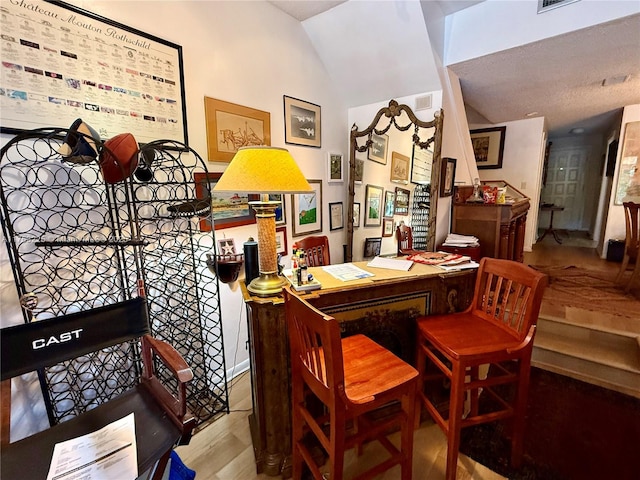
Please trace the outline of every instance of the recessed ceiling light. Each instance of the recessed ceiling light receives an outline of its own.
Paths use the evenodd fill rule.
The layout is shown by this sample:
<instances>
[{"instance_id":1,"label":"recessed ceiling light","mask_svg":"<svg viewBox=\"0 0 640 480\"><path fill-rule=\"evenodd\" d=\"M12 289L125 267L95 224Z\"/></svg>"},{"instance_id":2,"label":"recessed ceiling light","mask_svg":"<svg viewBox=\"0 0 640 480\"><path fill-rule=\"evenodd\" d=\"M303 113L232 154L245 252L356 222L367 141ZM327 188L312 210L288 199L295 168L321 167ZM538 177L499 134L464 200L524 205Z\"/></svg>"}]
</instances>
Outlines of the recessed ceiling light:
<instances>
[{"instance_id":1,"label":"recessed ceiling light","mask_svg":"<svg viewBox=\"0 0 640 480\"><path fill-rule=\"evenodd\" d=\"M527 117L532 117L539 114L539 112L535 111L531 111L533 112L529 112L524 115Z\"/></svg>"},{"instance_id":2,"label":"recessed ceiling light","mask_svg":"<svg viewBox=\"0 0 640 480\"><path fill-rule=\"evenodd\" d=\"M606 78L602 81L602 86L609 86L623 83L627 81L631 78L631 75L620 75L622 76L617 76Z\"/></svg>"},{"instance_id":3,"label":"recessed ceiling light","mask_svg":"<svg viewBox=\"0 0 640 480\"><path fill-rule=\"evenodd\" d=\"M579 134L583 134L585 131L585 129L581 127L575 127L577 128L572 128L569 133L579 135Z\"/></svg>"}]
</instances>

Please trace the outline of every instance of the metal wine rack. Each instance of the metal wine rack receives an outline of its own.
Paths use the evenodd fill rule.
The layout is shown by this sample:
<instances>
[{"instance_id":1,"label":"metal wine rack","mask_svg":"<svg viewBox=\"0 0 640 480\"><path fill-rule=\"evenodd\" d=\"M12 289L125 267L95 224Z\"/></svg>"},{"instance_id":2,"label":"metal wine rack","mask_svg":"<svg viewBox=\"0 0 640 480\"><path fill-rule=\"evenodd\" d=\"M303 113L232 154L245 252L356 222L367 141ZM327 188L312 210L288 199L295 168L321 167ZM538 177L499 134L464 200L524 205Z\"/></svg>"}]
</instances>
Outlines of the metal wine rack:
<instances>
[{"instance_id":1,"label":"metal wine rack","mask_svg":"<svg viewBox=\"0 0 640 480\"><path fill-rule=\"evenodd\" d=\"M428 250L427 240L428 232L435 226L429 224L431 203L430 202L430 185L417 185L413 192L413 199L411 211L411 224L413 240L413 248L417 250Z\"/></svg>"},{"instance_id":2,"label":"metal wine rack","mask_svg":"<svg viewBox=\"0 0 640 480\"><path fill-rule=\"evenodd\" d=\"M192 368L195 376L188 389L188 406L200 424L229 409L223 343L218 279L206 265L206 253L215 253L214 231L201 231L201 223L211 225L195 213L196 198L210 199L210 185L194 183L194 171L207 172L206 164L196 152L180 142L165 140L152 141L140 148L140 165L147 168L146 176L132 175L119 183L108 184L103 179L98 160L87 163L71 163L57 152L69 130L54 128L43 128L17 135L0 150L0 193L2 204L1 216L4 239L21 303L29 305L23 311L25 323L123 301L146 291L152 334L172 344ZM130 387L137 380L140 364L138 344L125 344L46 369L38 375L49 419L52 425L107 401ZM98 152L107 148L98 141ZM201 215L211 216L209 208Z\"/></svg>"}]
</instances>

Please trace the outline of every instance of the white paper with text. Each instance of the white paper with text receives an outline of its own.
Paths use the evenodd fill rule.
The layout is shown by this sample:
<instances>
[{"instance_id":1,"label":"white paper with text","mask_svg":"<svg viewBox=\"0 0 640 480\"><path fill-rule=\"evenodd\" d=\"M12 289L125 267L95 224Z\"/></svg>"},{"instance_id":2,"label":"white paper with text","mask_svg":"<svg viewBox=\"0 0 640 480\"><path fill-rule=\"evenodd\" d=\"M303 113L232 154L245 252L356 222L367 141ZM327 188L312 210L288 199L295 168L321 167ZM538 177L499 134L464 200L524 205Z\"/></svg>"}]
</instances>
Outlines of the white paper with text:
<instances>
[{"instance_id":1,"label":"white paper with text","mask_svg":"<svg viewBox=\"0 0 640 480\"><path fill-rule=\"evenodd\" d=\"M55 445L47 480L111 480L116 479L123 480L134 479L138 477L134 414L132 413L125 417L110 424L95 432L63 442Z\"/></svg>"}]
</instances>

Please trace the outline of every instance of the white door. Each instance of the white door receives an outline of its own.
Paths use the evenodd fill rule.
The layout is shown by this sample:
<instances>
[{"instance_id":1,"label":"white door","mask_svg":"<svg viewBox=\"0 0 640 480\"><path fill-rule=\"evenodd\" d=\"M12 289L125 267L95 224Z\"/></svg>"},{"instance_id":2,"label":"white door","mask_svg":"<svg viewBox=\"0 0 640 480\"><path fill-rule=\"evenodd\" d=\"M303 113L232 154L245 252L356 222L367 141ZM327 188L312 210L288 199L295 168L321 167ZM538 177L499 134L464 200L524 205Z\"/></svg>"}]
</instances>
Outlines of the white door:
<instances>
[{"instance_id":1,"label":"white door","mask_svg":"<svg viewBox=\"0 0 640 480\"><path fill-rule=\"evenodd\" d=\"M564 207L564 211L554 212L553 227L557 229L576 230L581 229L585 208L585 201L584 180L589 148L585 147L573 147L554 151L553 146L550 151L546 186L542 189L541 202L550 203ZM539 224L540 228L548 226L549 218L539 218ZM549 215L549 212L541 212L541 215Z\"/></svg>"}]
</instances>

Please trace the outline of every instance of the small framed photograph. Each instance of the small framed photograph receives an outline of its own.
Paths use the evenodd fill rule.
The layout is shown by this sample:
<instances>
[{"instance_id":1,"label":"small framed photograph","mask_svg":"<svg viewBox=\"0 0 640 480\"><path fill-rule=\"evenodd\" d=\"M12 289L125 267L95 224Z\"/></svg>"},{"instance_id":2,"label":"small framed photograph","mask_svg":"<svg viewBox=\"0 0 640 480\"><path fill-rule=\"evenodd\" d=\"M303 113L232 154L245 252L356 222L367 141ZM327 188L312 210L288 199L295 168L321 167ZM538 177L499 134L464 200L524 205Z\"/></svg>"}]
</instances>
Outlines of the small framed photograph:
<instances>
[{"instance_id":1,"label":"small framed photograph","mask_svg":"<svg viewBox=\"0 0 640 480\"><path fill-rule=\"evenodd\" d=\"M411 170L411 183L418 184L427 185L431 183L432 168L433 162L433 151L427 149L423 149L416 145L413 145L413 156Z\"/></svg>"},{"instance_id":2,"label":"small framed photograph","mask_svg":"<svg viewBox=\"0 0 640 480\"><path fill-rule=\"evenodd\" d=\"M344 168L343 155L340 153L328 153L328 172L327 179L328 183L336 183L344 181Z\"/></svg>"},{"instance_id":3,"label":"small framed photograph","mask_svg":"<svg viewBox=\"0 0 640 480\"><path fill-rule=\"evenodd\" d=\"M380 237L374 237L370 238L366 238L364 248L364 258L371 258L379 255L380 254L382 238Z\"/></svg>"},{"instance_id":4,"label":"small framed photograph","mask_svg":"<svg viewBox=\"0 0 640 480\"><path fill-rule=\"evenodd\" d=\"M336 230L344 228L343 203L341 202L335 202L329 203L330 215L330 230Z\"/></svg>"},{"instance_id":5,"label":"small framed photograph","mask_svg":"<svg viewBox=\"0 0 640 480\"><path fill-rule=\"evenodd\" d=\"M395 204L394 213L400 215L407 215L408 213L409 201L410 191L406 189L399 187L395 187Z\"/></svg>"},{"instance_id":6,"label":"small framed photograph","mask_svg":"<svg viewBox=\"0 0 640 480\"><path fill-rule=\"evenodd\" d=\"M440 197L444 197L451 196L453 192L456 164L456 159L444 157L442 159L441 172Z\"/></svg>"},{"instance_id":7,"label":"small framed photograph","mask_svg":"<svg viewBox=\"0 0 640 480\"><path fill-rule=\"evenodd\" d=\"M365 201L364 226L380 226L383 213L382 209L383 195L383 188L378 186L370 185L366 185Z\"/></svg>"},{"instance_id":8,"label":"small framed photograph","mask_svg":"<svg viewBox=\"0 0 640 480\"><path fill-rule=\"evenodd\" d=\"M394 231L394 223L392 219L383 219L383 226L382 237L390 237L393 235Z\"/></svg>"},{"instance_id":9,"label":"small framed photograph","mask_svg":"<svg viewBox=\"0 0 640 480\"><path fill-rule=\"evenodd\" d=\"M360 225L360 203L356 201L353 205L353 227L359 227Z\"/></svg>"},{"instance_id":10,"label":"small framed photograph","mask_svg":"<svg viewBox=\"0 0 640 480\"><path fill-rule=\"evenodd\" d=\"M506 126L499 127L471 130L470 133L472 143L477 166L478 169L498 169L502 168L503 155L505 139Z\"/></svg>"},{"instance_id":11,"label":"small framed photograph","mask_svg":"<svg viewBox=\"0 0 640 480\"><path fill-rule=\"evenodd\" d=\"M218 255L236 255L236 250L235 246L234 239L230 238L217 239L218 247Z\"/></svg>"},{"instance_id":12,"label":"small framed photograph","mask_svg":"<svg viewBox=\"0 0 640 480\"><path fill-rule=\"evenodd\" d=\"M364 160L358 159L356 157L355 162L355 171L354 180L355 184L362 184L363 178L364 164Z\"/></svg>"},{"instance_id":13,"label":"small framed photograph","mask_svg":"<svg viewBox=\"0 0 640 480\"><path fill-rule=\"evenodd\" d=\"M368 152L368 159L385 165L387 164L387 156L388 142L389 138L387 134L382 135L378 135L373 132L371 137L372 143L369 147Z\"/></svg>"},{"instance_id":14,"label":"small framed photograph","mask_svg":"<svg viewBox=\"0 0 640 480\"><path fill-rule=\"evenodd\" d=\"M283 255L287 255L288 251L287 241L286 226L282 226L280 227L276 227L276 246L277 254Z\"/></svg>"},{"instance_id":15,"label":"small framed photograph","mask_svg":"<svg viewBox=\"0 0 640 480\"><path fill-rule=\"evenodd\" d=\"M384 198L384 213L383 217L388 218L392 218L394 214L395 206L395 193L390 190L386 190Z\"/></svg>"},{"instance_id":16,"label":"small framed photograph","mask_svg":"<svg viewBox=\"0 0 640 480\"><path fill-rule=\"evenodd\" d=\"M410 158L397 152L392 152L392 157L390 177L390 181L397 183L408 184L409 178L409 174Z\"/></svg>"},{"instance_id":17,"label":"small framed photograph","mask_svg":"<svg viewBox=\"0 0 640 480\"><path fill-rule=\"evenodd\" d=\"M298 194L292 194L292 216L293 232L292 236L299 236L322 232L322 180L307 180L313 189L313 192Z\"/></svg>"},{"instance_id":18,"label":"small framed photograph","mask_svg":"<svg viewBox=\"0 0 640 480\"><path fill-rule=\"evenodd\" d=\"M284 95L285 143L292 144L321 148L321 107L312 103Z\"/></svg>"}]
</instances>

